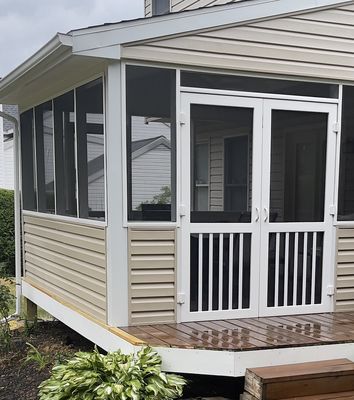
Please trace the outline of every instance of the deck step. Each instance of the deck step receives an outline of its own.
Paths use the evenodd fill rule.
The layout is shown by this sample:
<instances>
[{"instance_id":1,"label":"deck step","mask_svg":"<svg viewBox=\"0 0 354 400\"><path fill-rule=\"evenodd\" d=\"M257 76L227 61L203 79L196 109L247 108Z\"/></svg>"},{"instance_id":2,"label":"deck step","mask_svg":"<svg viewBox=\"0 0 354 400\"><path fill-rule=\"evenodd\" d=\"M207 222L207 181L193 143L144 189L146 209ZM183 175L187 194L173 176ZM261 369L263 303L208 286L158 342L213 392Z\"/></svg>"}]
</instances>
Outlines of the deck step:
<instances>
[{"instance_id":1,"label":"deck step","mask_svg":"<svg viewBox=\"0 0 354 400\"><path fill-rule=\"evenodd\" d=\"M349 391L351 392L343 392L326 394L320 395L316 395L300 397L295 397L283 399L284 400L350 400L354 399L354 391ZM242 396L241 394L240 400L258 400L253 396L248 393L245 392Z\"/></svg>"},{"instance_id":2,"label":"deck step","mask_svg":"<svg viewBox=\"0 0 354 400\"><path fill-rule=\"evenodd\" d=\"M319 396L336 393L350 392L354 390L354 363L347 359L338 359L315 362L248 369L245 378L245 390L246 394L254 397L243 397L244 400L275 400L306 399L311 400L320 398ZM332 397L321 397L324 399L332 399Z\"/></svg>"}]
</instances>

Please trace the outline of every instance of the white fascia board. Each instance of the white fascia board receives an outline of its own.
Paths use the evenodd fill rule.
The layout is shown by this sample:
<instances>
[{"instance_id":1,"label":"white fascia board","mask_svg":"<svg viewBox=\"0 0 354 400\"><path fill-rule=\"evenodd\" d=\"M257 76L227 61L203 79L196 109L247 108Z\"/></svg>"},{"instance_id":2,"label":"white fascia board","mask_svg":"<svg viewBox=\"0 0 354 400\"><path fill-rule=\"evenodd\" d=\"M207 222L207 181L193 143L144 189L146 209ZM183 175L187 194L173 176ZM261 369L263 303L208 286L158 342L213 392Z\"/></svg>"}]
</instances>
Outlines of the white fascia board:
<instances>
[{"instance_id":1,"label":"white fascia board","mask_svg":"<svg viewBox=\"0 0 354 400\"><path fill-rule=\"evenodd\" d=\"M121 56L121 45L119 44L117 45L107 46L98 48L80 51L75 51L75 55L94 57L111 59L116 60L120 60Z\"/></svg>"},{"instance_id":2,"label":"white fascia board","mask_svg":"<svg viewBox=\"0 0 354 400\"><path fill-rule=\"evenodd\" d=\"M354 4L353 0L348 1L328 0L251 0L253 1L239 2L223 6L213 7L178 13L172 13L164 16L142 19L114 24L83 29L70 32L73 37L73 52L78 53L103 47L128 44L171 36L185 34L192 32L233 25L242 24L248 22L301 13L310 12L341 5Z\"/></svg>"},{"instance_id":3,"label":"white fascia board","mask_svg":"<svg viewBox=\"0 0 354 400\"><path fill-rule=\"evenodd\" d=\"M83 336L107 351L115 351L120 349L127 354L135 351L135 346L114 334L104 327L94 322L77 312L57 301L43 292L42 292L23 280L22 283L22 293L25 297L33 302L46 311L51 315Z\"/></svg>"},{"instance_id":4,"label":"white fascia board","mask_svg":"<svg viewBox=\"0 0 354 400\"><path fill-rule=\"evenodd\" d=\"M336 358L347 358L354 361L354 343L343 343L341 344L325 344L316 346L277 348L264 350L232 351L208 350L155 347L154 348L162 358L162 370L168 372L174 372L194 374L235 377L244 377L247 368L275 366L325 360Z\"/></svg>"},{"instance_id":5,"label":"white fascia board","mask_svg":"<svg viewBox=\"0 0 354 400\"><path fill-rule=\"evenodd\" d=\"M32 56L21 64L2 79L0 81L0 92L4 90L8 86L35 67L42 61L47 58L57 50L61 47L72 48L72 37L69 35L58 33L48 42Z\"/></svg>"}]
</instances>

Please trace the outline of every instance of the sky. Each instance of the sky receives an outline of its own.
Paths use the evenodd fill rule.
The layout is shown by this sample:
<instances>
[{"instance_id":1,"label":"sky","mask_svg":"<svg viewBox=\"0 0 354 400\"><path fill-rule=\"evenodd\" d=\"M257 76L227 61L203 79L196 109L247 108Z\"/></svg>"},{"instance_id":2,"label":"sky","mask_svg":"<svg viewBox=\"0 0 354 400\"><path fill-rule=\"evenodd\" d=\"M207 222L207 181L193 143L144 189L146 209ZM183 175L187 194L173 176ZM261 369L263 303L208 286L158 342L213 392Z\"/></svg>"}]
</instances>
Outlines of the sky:
<instances>
[{"instance_id":1,"label":"sky","mask_svg":"<svg viewBox=\"0 0 354 400\"><path fill-rule=\"evenodd\" d=\"M144 0L0 0L0 77L3 77L29 57L54 36L58 32L65 33L73 29L104 23L136 18L143 16Z\"/></svg>"}]
</instances>

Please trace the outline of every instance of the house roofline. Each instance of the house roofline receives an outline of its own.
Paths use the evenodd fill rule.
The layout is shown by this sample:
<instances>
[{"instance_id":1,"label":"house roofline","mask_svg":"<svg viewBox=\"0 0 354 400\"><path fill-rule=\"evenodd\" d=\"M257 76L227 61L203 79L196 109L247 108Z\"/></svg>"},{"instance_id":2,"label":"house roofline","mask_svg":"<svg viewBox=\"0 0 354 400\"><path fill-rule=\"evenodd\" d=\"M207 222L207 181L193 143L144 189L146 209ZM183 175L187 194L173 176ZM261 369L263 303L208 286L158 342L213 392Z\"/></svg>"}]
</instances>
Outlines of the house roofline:
<instances>
[{"instance_id":1,"label":"house roofline","mask_svg":"<svg viewBox=\"0 0 354 400\"><path fill-rule=\"evenodd\" d=\"M152 40L159 40L164 37L177 36L210 29L230 26L283 16L315 11L341 5L354 4L353 0L252 0L226 4L215 7L209 7L169 14L161 16L135 20L72 31L74 52L77 53L97 50L104 43L105 47L136 43Z\"/></svg>"},{"instance_id":2,"label":"house roofline","mask_svg":"<svg viewBox=\"0 0 354 400\"><path fill-rule=\"evenodd\" d=\"M72 51L72 55L79 55L95 57L120 59L120 45L128 44L174 36L183 35L188 33L227 26L233 26L265 19L271 19L277 17L315 11L341 5L354 4L354 0L296 0L253 0L230 3L220 6L168 14L161 16L122 22L71 31L67 34L58 33L51 40L24 62L0 80L0 99L6 90L18 80L45 60L50 61L50 57L62 49Z\"/></svg>"},{"instance_id":3,"label":"house roofline","mask_svg":"<svg viewBox=\"0 0 354 400\"><path fill-rule=\"evenodd\" d=\"M54 53L61 48L72 48L72 39L71 35L59 33L57 33L54 37L43 46L29 58L22 63L3 78L0 81L0 92L5 89L15 81L28 72Z\"/></svg>"}]
</instances>

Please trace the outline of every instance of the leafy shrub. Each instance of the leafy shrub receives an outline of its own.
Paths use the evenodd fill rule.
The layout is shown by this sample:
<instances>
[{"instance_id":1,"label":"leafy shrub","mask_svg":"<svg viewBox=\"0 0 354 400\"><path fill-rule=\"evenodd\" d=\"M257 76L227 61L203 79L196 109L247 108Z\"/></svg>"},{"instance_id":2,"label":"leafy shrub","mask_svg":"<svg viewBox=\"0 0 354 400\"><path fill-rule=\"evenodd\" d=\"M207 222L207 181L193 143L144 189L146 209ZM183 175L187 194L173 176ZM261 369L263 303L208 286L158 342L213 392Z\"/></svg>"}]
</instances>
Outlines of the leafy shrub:
<instances>
[{"instance_id":1,"label":"leafy shrub","mask_svg":"<svg viewBox=\"0 0 354 400\"><path fill-rule=\"evenodd\" d=\"M14 192L8 190L0 189L0 275L11 276L15 276L15 239L14 216Z\"/></svg>"},{"instance_id":2,"label":"leafy shrub","mask_svg":"<svg viewBox=\"0 0 354 400\"><path fill-rule=\"evenodd\" d=\"M8 286L0 282L0 350L8 350L11 346L11 341L12 337L10 328L9 319L8 319L10 312L10 305L14 298Z\"/></svg>"},{"instance_id":3,"label":"leafy shrub","mask_svg":"<svg viewBox=\"0 0 354 400\"><path fill-rule=\"evenodd\" d=\"M63 364L55 366L52 370L51 377L39 386L39 400L112 400L116 399L127 400L168 400L175 399L181 396L186 382L181 376L161 373L161 357L149 347L144 347L137 354L125 355L119 351L101 355L96 348L94 352L78 352L75 357Z\"/></svg>"}]
</instances>

